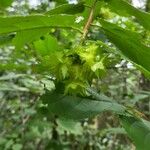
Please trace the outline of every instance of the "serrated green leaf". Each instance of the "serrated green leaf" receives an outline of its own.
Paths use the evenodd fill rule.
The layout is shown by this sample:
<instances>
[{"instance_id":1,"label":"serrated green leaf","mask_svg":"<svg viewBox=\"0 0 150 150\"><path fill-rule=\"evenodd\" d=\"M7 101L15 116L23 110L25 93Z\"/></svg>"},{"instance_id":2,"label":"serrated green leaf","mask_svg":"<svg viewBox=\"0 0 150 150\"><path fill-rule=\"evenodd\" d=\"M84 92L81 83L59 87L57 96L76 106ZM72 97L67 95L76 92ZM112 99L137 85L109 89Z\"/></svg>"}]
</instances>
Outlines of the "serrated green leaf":
<instances>
[{"instance_id":1,"label":"serrated green leaf","mask_svg":"<svg viewBox=\"0 0 150 150\"><path fill-rule=\"evenodd\" d=\"M127 132L130 137L133 141L137 148L137 150L150 150L150 126L149 126L143 122L143 121L133 117L125 116L120 116L121 121L123 126Z\"/></svg>"},{"instance_id":2,"label":"serrated green leaf","mask_svg":"<svg viewBox=\"0 0 150 150\"><path fill-rule=\"evenodd\" d=\"M43 56L49 55L57 51L61 50L61 48L58 44L58 42L56 38L49 35L45 36L43 40L41 39L37 41L34 42L34 46L36 51L38 55Z\"/></svg>"},{"instance_id":3,"label":"serrated green leaf","mask_svg":"<svg viewBox=\"0 0 150 150\"><path fill-rule=\"evenodd\" d=\"M139 67L146 75L150 77L150 48L142 44L140 37L137 33L134 33L128 30L123 29L112 23L107 22L103 20L100 20L101 25L105 32L105 33L110 40L111 41L118 47L121 53L124 56Z\"/></svg>"},{"instance_id":4,"label":"serrated green leaf","mask_svg":"<svg viewBox=\"0 0 150 150\"><path fill-rule=\"evenodd\" d=\"M31 28L31 30L23 31L18 32L13 40L13 44L15 45L16 49L19 49L23 47L24 45L34 41L34 40L39 39L39 38L47 33L49 33L47 32L51 29L45 28L41 29L36 29L32 30Z\"/></svg>"},{"instance_id":5,"label":"serrated green leaf","mask_svg":"<svg viewBox=\"0 0 150 150\"><path fill-rule=\"evenodd\" d=\"M41 102L42 100L44 104L48 104L47 110L49 113L50 114L54 114L59 115L59 117L68 119L79 120L91 117L100 113L104 111L111 111L115 112L119 114L123 114L124 112L124 107L114 102L111 102L111 101L108 97L108 101L110 100L110 102L105 102L101 101L84 98L73 96L64 96L63 94L53 93L45 93L41 98ZM102 99L103 101L103 97L102 95Z\"/></svg>"},{"instance_id":6,"label":"serrated green leaf","mask_svg":"<svg viewBox=\"0 0 150 150\"><path fill-rule=\"evenodd\" d=\"M76 23L76 16L70 15L54 15L50 16L40 15L32 15L30 16L24 16L6 17L0 17L0 34L4 34L14 32L18 32L37 29L60 27L61 28L72 28L78 30L79 30L79 28L82 24L84 22Z\"/></svg>"},{"instance_id":7,"label":"serrated green leaf","mask_svg":"<svg viewBox=\"0 0 150 150\"><path fill-rule=\"evenodd\" d=\"M126 16L131 15L129 16L134 16L139 20L137 21L147 29L150 30L150 14L146 12L142 11L141 11L138 9L137 9L128 3L123 0L106 0L104 1L108 2L108 7L113 11L119 14L120 15Z\"/></svg>"},{"instance_id":8,"label":"serrated green leaf","mask_svg":"<svg viewBox=\"0 0 150 150\"><path fill-rule=\"evenodd\" d=\"M33 31L33 29L25 31L21 31L17 33L16 37L14 38L13 42L17 49L19 49L25 44L29 42L31 42L46 34L47 32L48 34L49 28L45 27L47 28L40 28L36 29L36 27ZM80 13L84 10L84 6L82 2L76 5L72 4L68 4L60 5L61 6L57 7L56 8L51 10L44 14L46 15L50 15L67 14L71 14ZM60 25L60 27L62 23L61 21ZM58 20L55 21L58 22ZM57 15L56 18L57 20ZM63 21L64 23L64 20Z\"/></svg>"},{"instance_id":9,"label":"serrated green leaf","mask_svg":"<svg viewBox=\"0 0 150 150\"><path fill-rule=\"evenodd\" d=\"M46 12L45 15L49 15L60 14L75 14L80 13L84 11L84 4L85 3L81 2L77 4L64 4L59 6L55 8L50 10L51 11Z\"/></svg>"}]
</instances>

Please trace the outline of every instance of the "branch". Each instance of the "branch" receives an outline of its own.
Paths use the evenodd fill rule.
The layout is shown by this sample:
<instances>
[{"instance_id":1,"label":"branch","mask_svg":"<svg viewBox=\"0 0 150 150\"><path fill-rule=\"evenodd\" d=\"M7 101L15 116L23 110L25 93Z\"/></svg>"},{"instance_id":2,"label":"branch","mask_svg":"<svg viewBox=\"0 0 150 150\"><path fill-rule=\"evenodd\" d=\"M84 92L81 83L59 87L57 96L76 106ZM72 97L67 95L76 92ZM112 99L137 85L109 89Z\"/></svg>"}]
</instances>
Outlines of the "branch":
<instances>
[{"instance_id":1,"label":"branch","mask_svg":"<svg viewBox=\"0 0 150 150\"><path fill-rule=\"evenodd\" d=\"M92 7L91 6L91 10L87 21L84 27L83 31L82 42L84 40L87 34L91 24L93 20L94 11L96 4L97 0L95 0L95 1Z\"/></svg>"}]
</instances>

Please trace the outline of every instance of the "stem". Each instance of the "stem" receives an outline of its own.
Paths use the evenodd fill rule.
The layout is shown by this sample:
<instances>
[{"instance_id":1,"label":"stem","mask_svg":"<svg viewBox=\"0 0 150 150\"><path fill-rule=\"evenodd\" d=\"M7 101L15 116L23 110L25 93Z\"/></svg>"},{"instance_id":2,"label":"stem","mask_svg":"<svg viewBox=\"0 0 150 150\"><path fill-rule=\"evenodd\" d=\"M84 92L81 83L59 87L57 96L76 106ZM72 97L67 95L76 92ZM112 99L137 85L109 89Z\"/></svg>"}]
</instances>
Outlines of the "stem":
<instances>
[{"instance_id":1,"label":"stem","mask_svg":"<svg viewBox=\"0 0 150 150\"><path fill-rule=\"evenodd\" d=\"M85 25L83 30L82 41L84 41L84 39L85 39L91 24L93 20L94 11L96 4L97 0L95 0L92 7L91 8L89 16L87 21Z\"/></svg>"}]
</instances>

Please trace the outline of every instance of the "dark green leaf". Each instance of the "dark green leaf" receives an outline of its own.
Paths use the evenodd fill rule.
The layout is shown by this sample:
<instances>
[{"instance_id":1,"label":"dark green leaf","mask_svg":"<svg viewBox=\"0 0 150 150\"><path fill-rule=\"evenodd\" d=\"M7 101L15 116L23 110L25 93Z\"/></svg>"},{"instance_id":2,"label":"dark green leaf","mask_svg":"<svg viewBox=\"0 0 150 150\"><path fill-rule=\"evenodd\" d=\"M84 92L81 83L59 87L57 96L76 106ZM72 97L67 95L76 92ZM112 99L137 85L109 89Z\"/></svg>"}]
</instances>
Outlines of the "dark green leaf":
<instances>
[{"instance_id":1,"label":"dark green leaf","mask_svg":"<svg viewBox=\"0 0 150 150\"><path fill-rule=\"evenodd\" d=\"M59 115L59 117L70 119L79 120L91 117L100 113L104 111L111 111L115 112L119 114L123 114L124 112L124 107L116 103L111 101L109 102L105 102L97 100L88 99L86 98L82 98L74 96L65 96L61 94L55 93L47 93L41 97L41 101L42 100L44 104L48 104L47 110L49 111L47 112L54 114ZM103 97L102 95L102 99L103 101ZM108 97L108 101L110 100Z\"/></svg>"},{"instance_id":2,"label":"dark green leaf","mask_svg":"<svg viewBox=\"0 0 150 150\"><path fill-rule=\"evenodd\" d=\"M145 27L146 29L150 30L150 14L139 10L140 9L137 9L128 3L123 0L104 0L109 3L108 4L108 5L111 10L119 14L119 15L128 16L126 15L134 16L138 19L139 23Z\"/></svg>"},{"instance_id":3,"label":"dark green leaf","mask_svg":"<svg viewBox=\"0 0 150 150\"><path fill-rule=\"evenodd\" d=\"M120 118L122 122L123 126L132 140L133 140L135 145L136 145L137 149L138 150L150 150L150 126L149 126L143 122L143 121L133 117L123 116L120 117Z\"/></svg>"},{"instance_id":4,"label":"dark green leaf","mask_svg":"<svg viewBox=\"0 0 150 150\"><path fill-rule=\"evenodd\" d=\"M77 4L67 4L61 5L45 13L47 15L62 14L75 14L80 13L84 11L84 6L83 2L81 2Z\"/></svg>"},{"instance_id":5,"label":"dark green leaf","mask_svg":"<svg viewBox=\"0 0 150 150\"><path fill-rule=\"evenodd\" d=\"M34 46L37 53L37 54L42 56L49 55L55 52L56 51L60 50L61 48L58 44L58 43L57 39L49 35L45 36L43 40L39 40L34 42Z\"/></svg>"},{"instance_id":6,"label":"dark green leaf","mask_svg":"<svg viewBox=\"0 0 150 150\"><path fill-rule=\"evenodd\" d=\"M76 23L76 16L68 15L56 15L50 16L38 15L35 15L31 16L27 16L7 17L0 17L0 34L15 32L25 31L29 30L28 31L36 29L42 29L58 27L65 28L72 28L78 30L80 29L78 27L82 24L82 20L80 23Z\"/></svg>"},{"instance_id":7,"label":"dark green leaf","mask_svg":"<svg viewBox=\"0 0 150 150\"><path fill-rule=\"evenodd\" d=\"M132 62L136 64L144 73L150 76L150 48L141 43L141 39L137 33L134 33L132 32L119 27L117 25L107 22L103 20L100 21L102 27L105 31L105 33L108 37L119 49L124 56Z\"/></svg>"},{"instance_id":8,"label":"dark green leaf","mask_svg":"<svg viewBox=\"0 0 150 150\"><path fill-rule=\"evenodd\" d=\"M13 43L16 47L16 49L19 49L23 47L23 45L31 42L38 39L42 36L46 34L51 29L45 28L41 28L43 29L37 29L31 30L33 29L29 30L23 31L18 32L13 41Z\"/></svg>"}]
</instances>

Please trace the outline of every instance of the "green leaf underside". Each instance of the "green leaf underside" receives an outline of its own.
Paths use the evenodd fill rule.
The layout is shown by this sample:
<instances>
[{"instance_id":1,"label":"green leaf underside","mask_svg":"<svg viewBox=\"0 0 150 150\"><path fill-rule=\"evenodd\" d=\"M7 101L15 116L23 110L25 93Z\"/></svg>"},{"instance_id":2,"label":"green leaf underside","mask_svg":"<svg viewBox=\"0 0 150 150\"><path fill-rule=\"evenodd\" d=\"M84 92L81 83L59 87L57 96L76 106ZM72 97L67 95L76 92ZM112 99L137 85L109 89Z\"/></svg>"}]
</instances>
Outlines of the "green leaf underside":
<instances>
[{"instance_id":1,"label":"green leaf underside","mask_svg":"<svg viewBox=\"0 0 150 150\"><path fill-rule=\"evenodd\" d=\"M138 9L137 9L128 3L123 0L104 0L108 2L108 7L113 11L120 15L125 16L135 16L140 24L144 26L146 29L150 30L150 14L146 12L141 11Z\"/></svg>"},{"instance_id":2,"label":"green leaf underside","mask_svg":"<svg viewBox=\"0 0 150 150\"><path fill-rule=\"evenodd\" d=\"M14 39L13 38L13 43L16 47L16 49L20 49L23 45L31 42L38 39L42 36L46 34L47 34L50 29L48 28L44 28L42 29L37 29L31 30L33 29L29 30L23 31L18 32Z\"/></svg>"},{"instance_id":3,"label":"green leaf underside","mask_svg":"<svg viewBox=\"0 0 150 150\"><path fill-rule=\"evenodd\" d=\"M37 54L40 56L44 56L49 55L53 53L62 49L59 45L57 39L55 37L48 35L44 37L44 40L39 40L34 42L34 46Z\"/></svg>"},{"instance_id":4,"label":"green leaf underside","mask_svg":"<svg viewBox=\"0 0 150 150\"><path fill-rule=\"evenodd\" d=\"M56 93L50 94L52 93L47 93L41 97L41 101L42 100L44 104L48 104L48 105L47 109L49 113L55 114L59 116L59 117L66 118L70 119L79 120L91 117L100 113L104 111L112 111L119 114L124 114L124 107L116 103L114 103L110 101L110 103L108 102L103 102L101 101L84 98L77 97L73 96L65 96L61 94ZM109 101L109 98L108 99Z\"/></svg>"},{"instance_id":5,"label":"green leaf underside","mask_svg":"<svg viewBox=\"0 0 150 150\"><path fill-rule=\"evenodd\" d=\"M125 116L121 116L120 118L123 126L127 132L130 137L133 141L137 148L137 150L150 150L150 126L149 126L146 124L141 120L137 119L133 117Z\"/></svg>"},{"instance_id":6,"label":"green leaf underside","mask_svg":"<svg viewBox=\"0 0 150 150\"><path fill-rule=\"evenodd\" d=\"M53 28L57 27L64 28L72 28L78 30L79 30L79 28L82 23L82 20L81 23L76 23L76 16L68 15L56 15L50 16L38 15L34 15L32 16L25 16L7 17L0 17L0 34L4 34L13 32L17 32L29 30L51 28L51 27Z\"/></svg>"},{"instance_id":7,"label":"green leaf underside","mask_svg":"<svg viewBox=\"0 0 150 150\"><path fill-rule=\"evenodd\" d=\"M150 48L141 43L141 39L139 38L138 34L132 32L119 27L117 25L107 22L103 20L100 20L102 27L105 31L105 33L110 40L111 41L116 45L124 56L132 62L134 63L142 69L144 73L146 73L150 75Z\"/></svg>"},{"instance_id":8,"label":"green leaf underside","mask_svg":"<svg viewBox=\"0 0 150 150\"><path fill-rule=\"evenodd\" d=\"M85 3L81 2L77 4L64 4L59 6L55 8L50 10L51 11L46 12L45 15L49 15L60 14L75 14L80 13L84 11L84 4Z\"/></svg>"},{"instance_id":9,"label":"green leaf underside","mask_svg":"<svg viewBox=\"0 0 150 150\"><path fill-rule=\"evenodd\" d=\"M43 29L34 29L33 31L33 29L25 31L22 31L18 32L14 40L13 41L13 42L17 49L20 49L24 44L29 43L48 33L49 29L50 28L45 28ZM75 14L80 13L84 11L84 7L83 2L81 2L75 5L76 4L66 4L56 7L56 8L49 11L44 14L46 15L50 15L67 14Z\"/></svg>"}]
</instances>

